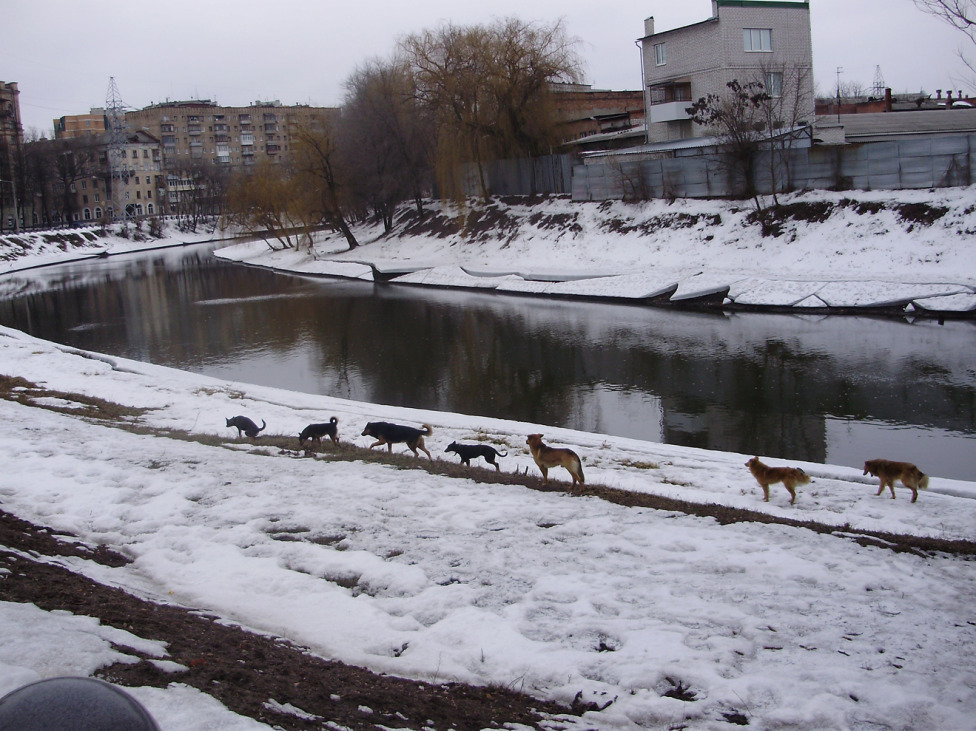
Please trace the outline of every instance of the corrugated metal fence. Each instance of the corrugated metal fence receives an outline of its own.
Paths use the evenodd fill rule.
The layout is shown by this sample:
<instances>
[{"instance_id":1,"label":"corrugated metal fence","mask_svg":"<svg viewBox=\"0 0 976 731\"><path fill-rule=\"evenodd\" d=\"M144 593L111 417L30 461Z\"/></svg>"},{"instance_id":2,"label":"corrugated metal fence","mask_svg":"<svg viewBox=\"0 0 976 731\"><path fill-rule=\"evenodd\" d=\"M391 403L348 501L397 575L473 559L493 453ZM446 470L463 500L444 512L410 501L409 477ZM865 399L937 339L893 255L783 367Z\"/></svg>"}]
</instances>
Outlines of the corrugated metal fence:
<instances>
[{"instance_id":1,"label":"corrugated metal fence","mask_svg":"<svg viewBox=\"0 0 976 731\"><path fill-rule=\"evenodd\" d=\"M976 178L976 135L955 135L897 141L807 147L777 153L761 152L757 164L756 184L761 193L772 193L774 175L778 191L802 189L916 189L970 185ZM603 157L573 166L571 193L574 200L734 197L742 192L742 177L721 154L691 150L676 152L675 156L640 159L626 155Z\"/></svg>"}]
</instances>

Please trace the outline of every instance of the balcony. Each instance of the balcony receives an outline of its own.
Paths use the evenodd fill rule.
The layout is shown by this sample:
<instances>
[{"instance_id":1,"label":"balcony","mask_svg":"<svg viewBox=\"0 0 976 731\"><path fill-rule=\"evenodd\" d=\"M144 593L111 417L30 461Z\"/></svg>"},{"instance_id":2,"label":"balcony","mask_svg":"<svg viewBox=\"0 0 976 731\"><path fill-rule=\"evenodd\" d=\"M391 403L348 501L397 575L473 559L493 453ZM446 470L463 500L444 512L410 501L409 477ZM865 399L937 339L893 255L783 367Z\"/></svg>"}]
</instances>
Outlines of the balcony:
<instances>
[{"instance_id":1,"label":"balcony","mask_svg":"<svg viewBox=\"0 0 976 731\"><path fill-rule=\"evenodd\" d=\"M656 104L649 107L650 118L649 120L650 124L683 120L687 120L691 118L686 110L693 103L690 101L675 101Z\"/></svg>"}]
</instances>

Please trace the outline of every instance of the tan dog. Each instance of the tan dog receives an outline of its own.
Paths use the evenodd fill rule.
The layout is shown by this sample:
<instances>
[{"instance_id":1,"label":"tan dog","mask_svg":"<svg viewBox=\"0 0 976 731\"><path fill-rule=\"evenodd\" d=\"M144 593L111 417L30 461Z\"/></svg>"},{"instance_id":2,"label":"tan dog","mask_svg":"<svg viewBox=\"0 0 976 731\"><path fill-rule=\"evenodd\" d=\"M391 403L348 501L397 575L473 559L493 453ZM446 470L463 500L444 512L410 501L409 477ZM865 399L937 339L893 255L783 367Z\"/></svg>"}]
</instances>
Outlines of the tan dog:
<instances>
[{"instance_id":1,"label":"tan dog","mask_svg":"<svg viewBox=\"0 0 976 731\"><path fill-rule=\"evenodd\" d=\"M553 448L546 445L542 440L542 434L529 434L526 441L530 449L533 458L543 475L544 483L548 483L548 470L553 467L562 466L569 472L572 478L574 489L577 483L582 487L584 483L584 478L580 457L573 451L566 448Z\"/></svg>"},{"instance_id":2,"label":"tan dog","mask_svg":"<svg viewBox=\"0 0 976 731\"><path fill-rule=\"evenodd\" d=\"M796 495L795 486L810 483L810 476L800 468L786 467L770 467L761 462L758 457L753 457L745 464L763 489L764 495L764 501L769 502L769 486L781 481L791 496L790 505L795 503Z\"/></svg>"},{"instance_id":3,"label":"tan dog","mask_svg":"<svg viewBox=\"0 0 976 731\"><path fill-rule=\"evenodd\" d=\"M904 486L912 491L912 503L916 502L918 495L918 489L928 489L929 477L923 473L913 463L891 461L883 459L873 459L865 462L863 475L869 474L879 478L880 483L877 495L881 495L887 485L890 490L892 499L895 499L894 482L899 479Z\"/></svg>"}]
</instances>

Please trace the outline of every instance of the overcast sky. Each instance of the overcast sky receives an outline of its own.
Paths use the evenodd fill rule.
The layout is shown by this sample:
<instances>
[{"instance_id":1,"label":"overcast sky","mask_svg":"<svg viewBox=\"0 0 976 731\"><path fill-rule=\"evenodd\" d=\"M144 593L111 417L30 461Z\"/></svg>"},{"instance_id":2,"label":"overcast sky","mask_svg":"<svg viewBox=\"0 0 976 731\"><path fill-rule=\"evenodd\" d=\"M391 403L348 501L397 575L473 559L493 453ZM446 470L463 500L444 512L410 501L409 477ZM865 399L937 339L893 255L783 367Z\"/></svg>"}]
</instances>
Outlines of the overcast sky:
<instances>
[{"instance_id":1,"label":"overcast sky","mask_svg":"<svg viewBox=\"0 0 976 731\"><path fill-rule=\"evenodd\" d=\"M643 19L654 15L658 32L707 19L711 14L711 0L493 0L489 3L413 0L409 2L336 2L332 0L290 0L221 2L186 0L134 4L126 0L80 3L75 0L4 0L4 30L0 44L0 80L18 82L23 124L50 136L54 118L104 106L110 78L114 77L123 101L133 109L169 99L212 99L225 106L246 105L259 99L330 107L342 102L344 80L365 59L390 56L400 36L451 21L457 24L481 23L508 16L547 23L562 18L569 34L580 40L587 82L601 89L640 89L640 60L635 40L643 35ZM912 0L811 0L815 82L819 91L830 93L835 89L837 67L843 68L841 81L856 81L870 88L879 66L885 82L896 92L964 88L965 68L957 56L959 48L976 57L963 35L916 9Z\"/></svg>"}]
</instances>

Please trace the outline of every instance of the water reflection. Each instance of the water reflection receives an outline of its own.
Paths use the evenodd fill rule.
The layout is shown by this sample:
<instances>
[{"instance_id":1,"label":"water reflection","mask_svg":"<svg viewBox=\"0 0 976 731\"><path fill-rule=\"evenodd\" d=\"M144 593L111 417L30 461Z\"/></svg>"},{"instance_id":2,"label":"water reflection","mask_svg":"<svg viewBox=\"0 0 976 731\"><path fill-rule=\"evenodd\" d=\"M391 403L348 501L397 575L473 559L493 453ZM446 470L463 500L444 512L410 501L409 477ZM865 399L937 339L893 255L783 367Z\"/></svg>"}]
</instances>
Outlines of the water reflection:
<instances>
[{"instance_id":1,"label":"water reflection","mask_svg":"<svg viewBox=\"0 0 976 731\"><path fill-rule=\"evenodd\" d=\"M685 313L639 307L305 279L220 263L204 248L133 257L119 257L0 278L0 322L49 340L224 378L373 402L502 417L684 445L859 466L866 458L889 456L917 461L935 475L969 479L976 475L976 332L971 321L934 322L844 317Z\"/></svg>"}]
</instances>

